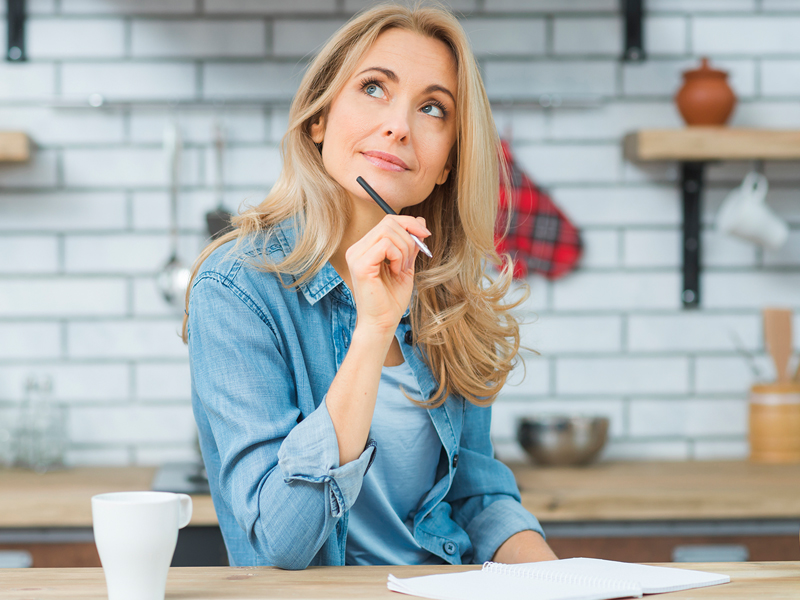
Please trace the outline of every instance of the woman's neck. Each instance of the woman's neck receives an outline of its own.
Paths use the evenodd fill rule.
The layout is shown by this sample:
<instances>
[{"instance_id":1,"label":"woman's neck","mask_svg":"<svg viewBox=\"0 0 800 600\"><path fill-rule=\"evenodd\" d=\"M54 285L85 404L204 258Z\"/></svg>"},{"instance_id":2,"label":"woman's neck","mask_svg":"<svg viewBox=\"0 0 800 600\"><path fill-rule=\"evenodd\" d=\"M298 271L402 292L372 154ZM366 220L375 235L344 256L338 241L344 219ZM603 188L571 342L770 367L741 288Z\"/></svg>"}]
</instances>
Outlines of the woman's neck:
<instances>
[{"instance_id":1,"label":"woman's neck","mask_svg":"<svg viewBox=\"0 0 800 600\"><path fill-rule=\"evenodd\" d=\"M350 275L346 260L346 253L349 248L358 241L380 222L385 215L381 209L376 204L370 205L360 199L352 199L350 219L346 227L340 244L329 261L351 290L352 288Z\"/></svg>"}]
</instances>

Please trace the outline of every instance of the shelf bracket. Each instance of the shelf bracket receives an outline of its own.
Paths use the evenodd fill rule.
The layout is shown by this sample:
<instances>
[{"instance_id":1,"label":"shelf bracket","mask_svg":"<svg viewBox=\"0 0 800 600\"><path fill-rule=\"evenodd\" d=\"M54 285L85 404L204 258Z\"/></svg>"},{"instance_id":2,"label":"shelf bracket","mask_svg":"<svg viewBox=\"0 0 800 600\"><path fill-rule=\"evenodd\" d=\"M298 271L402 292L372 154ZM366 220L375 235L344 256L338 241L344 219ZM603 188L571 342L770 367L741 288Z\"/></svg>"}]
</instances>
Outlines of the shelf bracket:
<instances>
[{"instance_id":1,"label":"shelf bracket","mask_svg":"<svg viewBox=\"0 0 800 600\"><path fill-rule=\"evenodd\" d=\"M643 22L644 0L621 0L625 19L625 34L623 60L633 62L645 60L645 55L643 35Z\"/></svg>"},{"instance_id":2,"label":"shelf bracket","mask_svg":"<svg viewBox=\"0 0 800 600\"><path fill-rule=\"evenodd\" d=\"M25 43L26 0L6 0L7 32L7 47L6 60L10 62L22 62L26 60Z\"/></svg>"},{"instance_id":3,"label":"shelf bracket","mask_svg":"<svg viewBox=\"0 0 800 600\"><path fill-rule=\"evenodd\" d=\"M683 202L683 284L681 297L684 308L699 308L700 302L701 227L702 201L705 162L681 162L681 186Z\"/></svg>"}]
</instances>

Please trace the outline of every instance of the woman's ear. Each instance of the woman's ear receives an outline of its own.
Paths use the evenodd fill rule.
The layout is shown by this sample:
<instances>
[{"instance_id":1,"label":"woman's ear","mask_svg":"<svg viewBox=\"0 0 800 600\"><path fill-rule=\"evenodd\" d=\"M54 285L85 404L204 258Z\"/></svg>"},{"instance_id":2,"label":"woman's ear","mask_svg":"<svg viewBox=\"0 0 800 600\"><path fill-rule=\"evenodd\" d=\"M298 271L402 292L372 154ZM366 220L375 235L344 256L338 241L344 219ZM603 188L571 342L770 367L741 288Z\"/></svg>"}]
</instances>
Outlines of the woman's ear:
<instances>
[{"instance_id":1,"label":"woman's ear","mask_svg":"<svg viewBox=\"0 0 800 600\"><path fill-rule=\"evenodd\" d=\"M310 132L312 139L314 143L318 144L322 143L324 137L325 127L325 121L324 117L321 113L311 125L310 128Z\"/></svg>"},{"instance_id":2,"label":"woman's ear","mask_svg":"<svg viewBox=\"0 0 800 600\"><path fill-rule=\"evenodd\" d=\"M441 185L445 183L448 177L451 170L450 162L448 162L443 169L436 181L436 185Z\"/></svg>"}]
</instances>

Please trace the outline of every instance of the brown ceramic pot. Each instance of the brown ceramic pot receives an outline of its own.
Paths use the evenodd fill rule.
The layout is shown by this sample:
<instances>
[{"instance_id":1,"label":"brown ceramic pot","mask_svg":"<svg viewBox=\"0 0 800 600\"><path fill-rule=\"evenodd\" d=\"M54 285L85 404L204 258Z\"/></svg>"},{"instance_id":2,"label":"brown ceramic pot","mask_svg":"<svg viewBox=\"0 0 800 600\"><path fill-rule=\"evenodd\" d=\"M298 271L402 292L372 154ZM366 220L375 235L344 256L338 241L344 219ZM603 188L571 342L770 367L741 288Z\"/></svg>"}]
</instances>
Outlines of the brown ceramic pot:
<instances>
[{"instance_id":1,"label":"brown ceramic pot","mask_svg":"<svg viewBox=\"0 0 800 600\"><path fill-rule=\"evenodd\" d=\"M687 125L721 126L725 124L729 118L736 103L736 96L727 81L727 72L710 68L706 57L702 59L700 68L683 72L684 81L683 85L676 95L675 100L679 110Z\"/></svg>"}]
</instances>

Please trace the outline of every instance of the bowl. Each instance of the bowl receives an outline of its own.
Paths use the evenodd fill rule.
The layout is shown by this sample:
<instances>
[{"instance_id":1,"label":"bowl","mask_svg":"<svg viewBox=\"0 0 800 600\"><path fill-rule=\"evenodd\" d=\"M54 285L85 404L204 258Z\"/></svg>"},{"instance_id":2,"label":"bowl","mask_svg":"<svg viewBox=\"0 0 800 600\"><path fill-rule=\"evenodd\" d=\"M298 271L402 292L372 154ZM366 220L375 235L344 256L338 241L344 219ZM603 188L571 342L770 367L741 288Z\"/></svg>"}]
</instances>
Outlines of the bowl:
<instances>
[{"instance_id":1,"label":"bowl","mask_svg":"<svg viewBox=\"0 0 800 600\"><path fill-rule=\"evenodd\" d=\"M598 416L541 416L521 419L518 426L517 440L536 464L551 466L584 465L589 463L598 456L607 439L609 418Z\"/></svg>"}]
</instances>

